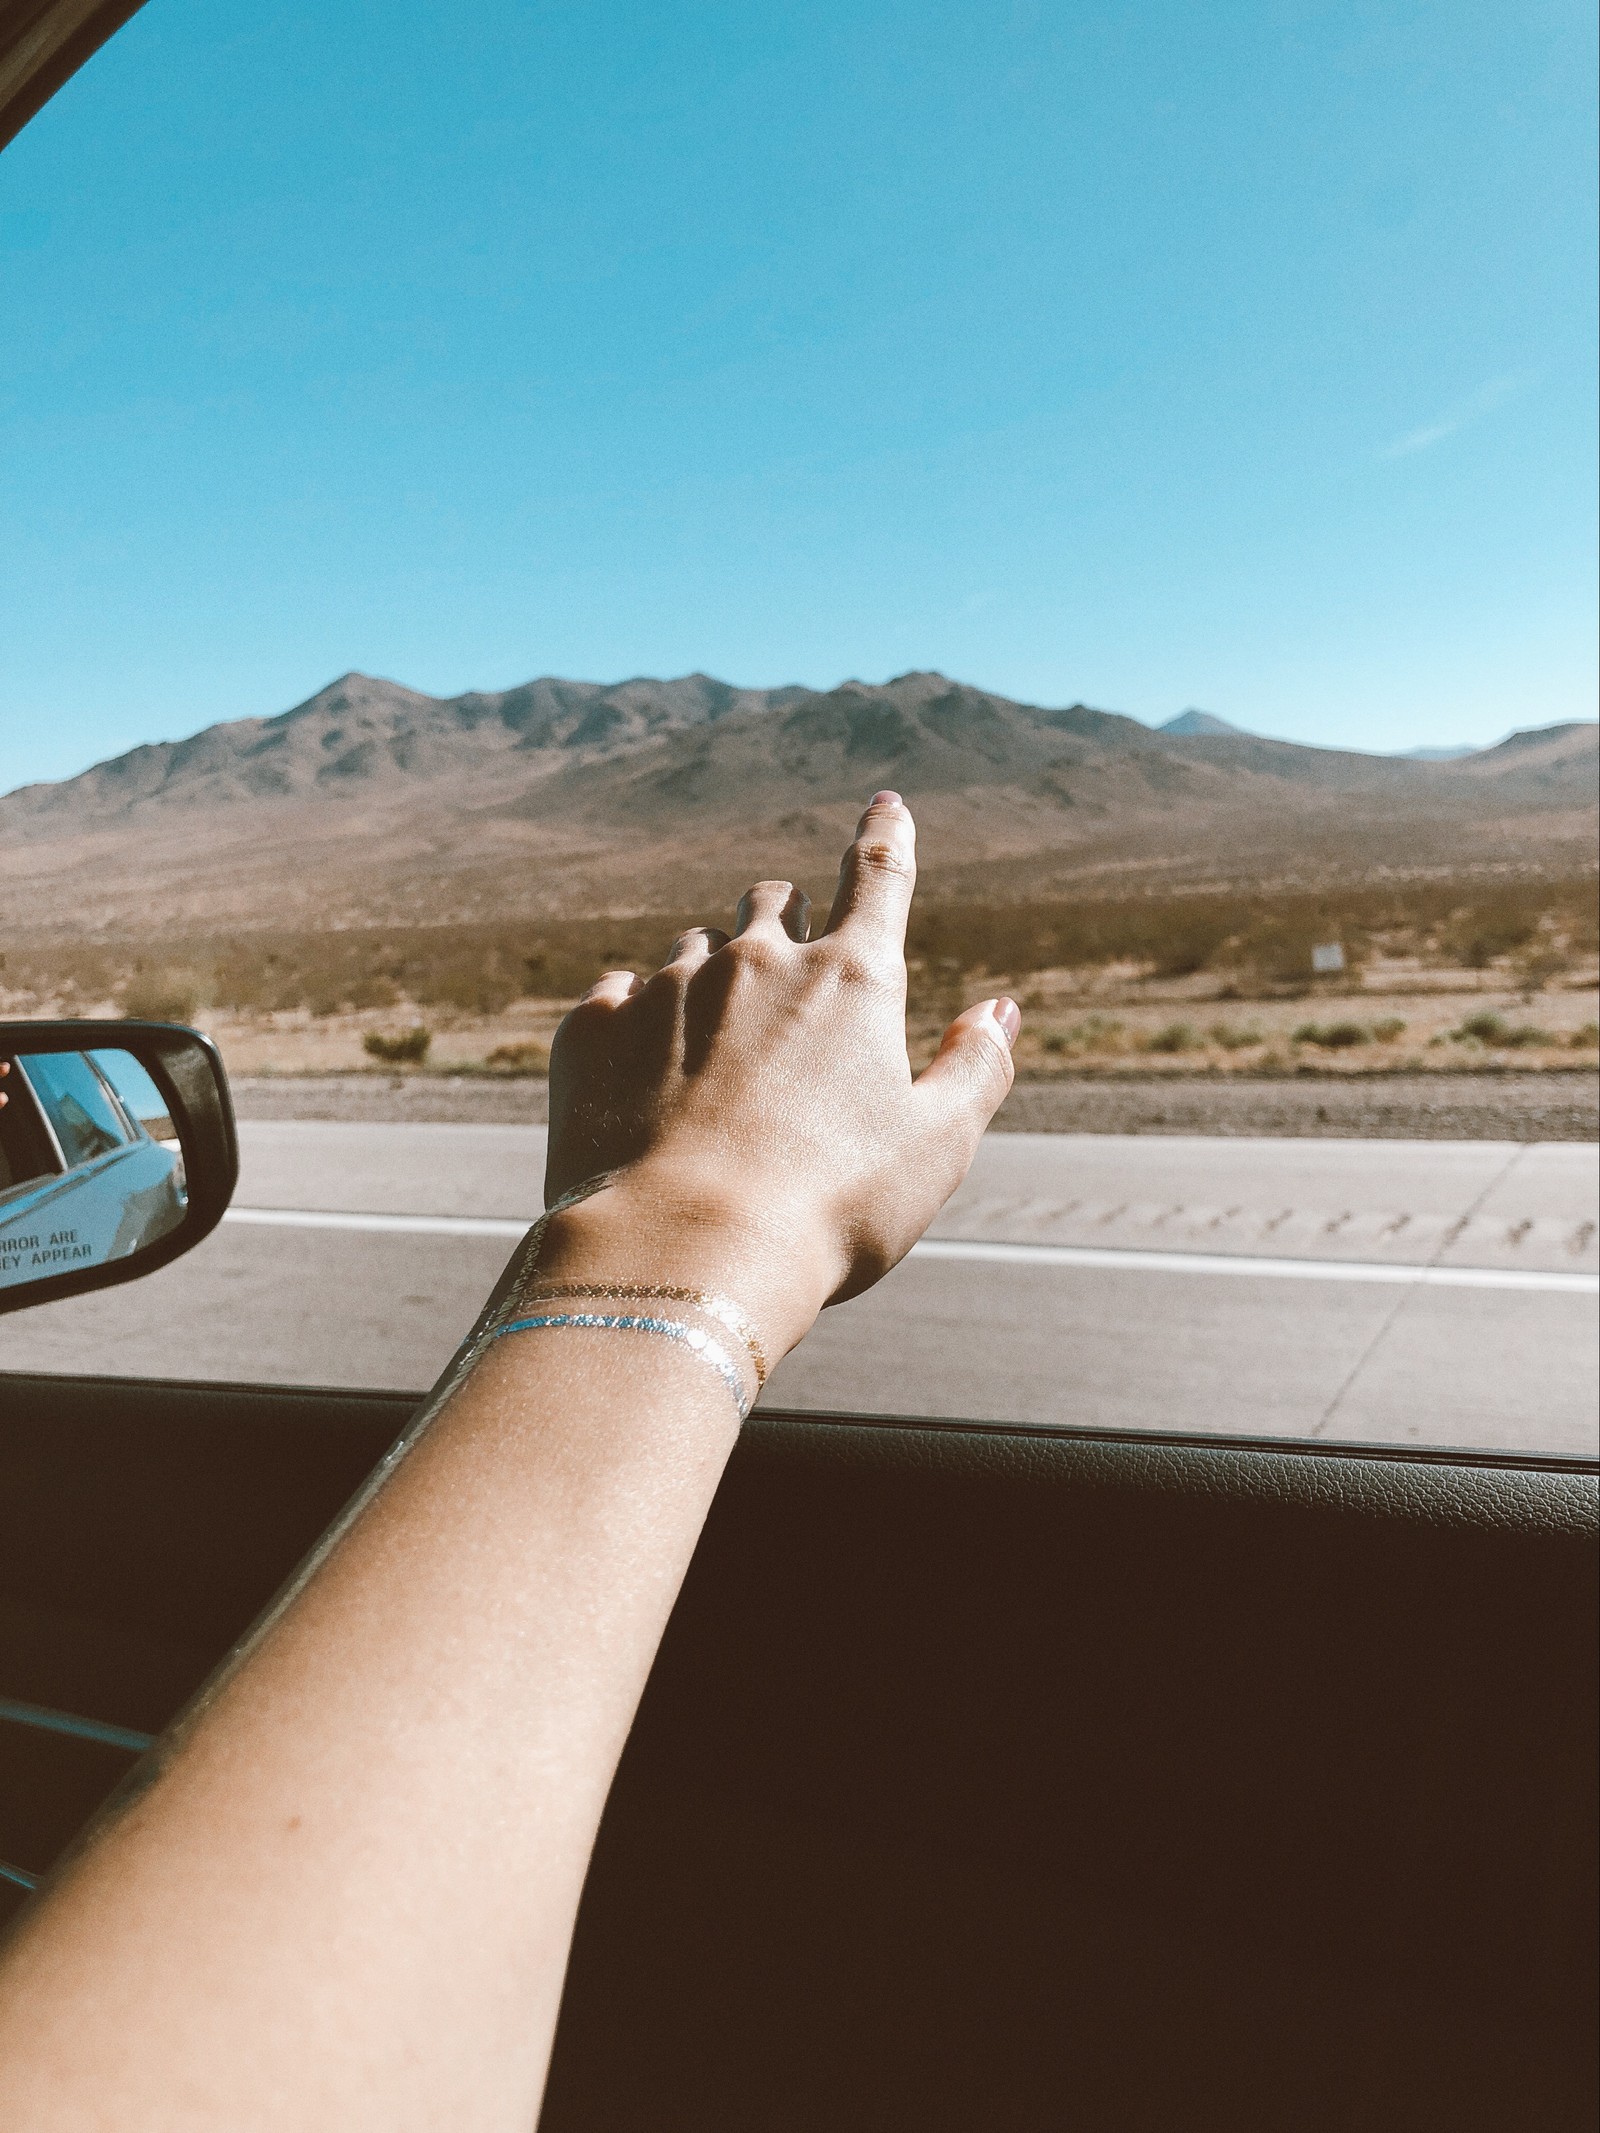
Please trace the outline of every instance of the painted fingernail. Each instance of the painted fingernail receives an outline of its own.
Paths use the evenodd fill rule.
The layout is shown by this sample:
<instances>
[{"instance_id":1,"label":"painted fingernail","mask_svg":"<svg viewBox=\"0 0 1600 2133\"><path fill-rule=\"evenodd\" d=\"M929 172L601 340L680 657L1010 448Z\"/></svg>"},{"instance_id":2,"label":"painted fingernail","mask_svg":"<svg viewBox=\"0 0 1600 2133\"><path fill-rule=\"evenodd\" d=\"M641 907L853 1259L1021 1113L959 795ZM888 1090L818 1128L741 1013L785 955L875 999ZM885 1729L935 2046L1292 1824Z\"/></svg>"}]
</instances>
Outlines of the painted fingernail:
<instances>
[{"instance_id":1,"label":"painted fingernail","mask_svg":"<svg viewBox=\"0 0 1600 2133\"><path fill-rule=\"evenodd\" d=\"M869 803L869 808L883 806L904 806L902 796L896 791L885 789L875 793Z\"/></svg>"},{"instance_id":2,"label":"painted fingernail","mask_svg":"<svg viewBox=\"0 0 1600 2133\"><path fill-rule=\"evenodd\" d=\"M1008 1046L1014 1046L1021 1024L1021 1015L1017 1004L1010 997L1002 996L993 1003L992 1012L1004 1035Z\"/></svg>"}]
</instances>

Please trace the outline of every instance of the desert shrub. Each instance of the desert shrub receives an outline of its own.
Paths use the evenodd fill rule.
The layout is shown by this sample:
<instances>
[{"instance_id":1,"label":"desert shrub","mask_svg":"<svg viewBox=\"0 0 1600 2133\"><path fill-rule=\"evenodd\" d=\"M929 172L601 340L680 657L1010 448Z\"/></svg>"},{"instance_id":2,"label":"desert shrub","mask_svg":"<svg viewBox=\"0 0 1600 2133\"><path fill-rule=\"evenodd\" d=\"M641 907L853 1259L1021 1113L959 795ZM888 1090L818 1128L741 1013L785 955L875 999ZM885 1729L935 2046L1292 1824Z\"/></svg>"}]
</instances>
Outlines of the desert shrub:
<instances>
[{"instance_id":1,"label":"desert shrub","mask_svg":"<svg viewBox=\"0 0 1600 2133\"><path fill-rule=\"evenodd\" d=\"M1432 945L1447 958L1480 968L1501 957L1513 957L1526 982L1531 976L1537 984L1577 958L1593 954L1600 939L1594 880L1559 883L1500 883L1462 895L1458 889L1451 896L1448 909L1439 913L1431 930Z\"/></svg>"},{"instance_id":2,"label":"desert shrub","mask_svg":"<svg viewBox=\"0 0 1600 2133\"><path fill-rule=\"evenodd\" d=\"M1570 1046L1574 1049L1593 1049L1600 1046L1600 1022L1589 1020L1573 1031L1569 1039Z\"/></svg>"},{"instance_id":3,"label":"desert shrub","mask_svg":"<svg viewBox=\"0 0 1600 2133\"><path fill-rule=\"evenodd\" d=\"M552 921L539 931L508 925L387 926L322 932L249 934L194 947L193 960L215 970L214 998L222 1005L253 1010L304 1008L321 1015L353 1008L393 1006L403 999L416 1004L482 1014L499 1013L517 996L534 995L563 999L578 996L606 967L654 968L685 921L670 913L635 918Z\"/></svg>"},{"instance_id":4,"label":"desert shrub","mask_svg":"<svg viewBox=\"0 0 1600 2133\"><path fill-rule=\"evenodd\" d=\"M1474 1040L1495 1048L1523 1048L1547 1044L1556 1041L1550 1032L1533 1025L1510 1025L1498 1013L1483 1011L1467 1017L1450 1035L1457 1042Z\"/></svg>"},{"instance_id":5,"label":"desert shrub","mask_svg":"<svg viewBox=\"0 0 1600 2133\"><path fill-rule=\"evenodd\" d=\"M223 948L213 964L213 997L219 1006L238 1010L272 1012L305 1006L305 981L299 958L251 944Z\"/></svg>"},{"instance_id":6,"label":"desert shrub","mask_svg":"<svg viewBox=\"0 0 1600 2133\"><path fill-rule=\"evenodd\" d=\"M944 1020L952 1018L964 1004L965 970L953 956L918 959L908 964L907 1002L914 1013L935 1015Z\"/></svg>"},{"instance_id":7,"label":"desert shrub","mask_svg":"<svg viewBox=\"0 0 1600 2133\"><path fill-rule=\"evenodd\" d=\"M1438 944L1448 958L1472 968L1482 968L1528 943L1538 928L1539 910L1527 897L1510 888L1479 898L1452 911L1437 931Z\"/></svg>"},{"instance_id":8,"label":"desert shrub","mask_svg":"<svg viewBox=\"0 0 1600 2133\"><path fill-rule=\"evenodd\" d=\"M1091 1013L1064 1031L1052 1030L1043 1038L1043 1049L1051 1054L1108 1052L1120 1049L1125 1027L1120 1020Z\"/></svg>"},{"instance_id":9,"label":"desert shrub","mask_svg":"<svg viewBox=\"0 0 1600 2133\"><path fill-rule=\"evenodd\" d=\"M1264 1034L1258 1029L1220 1022L1211 1026L1208 1034L1211 1042L1229 1052L1259 1045L1265 1042Z\"/></svg>"},{"instance_id":10,"label":"desert shrub","mask_svg":"<svg viewBox=\"0 0 1600 2133\"><path fill-rule=\"evenodd\" d=\"M546 1046L536 1041L522 1041L496 1047L487 1054L486 1066L493 1072L511 1077L542 1076L548 1072L549 1052Z\"/></svg>"},{"instance_id":11,"label":"desert shrub","mask_svg":"<svg viewBox=\"0 0 1600 2133\"><path fill-rule=\"evenodd\" d=\"M130 1019L184 1023L192 1021L200 1003L200 986L194 972L175 969L137 971L124 987L121 1003L123 1013Z\"/></svg>"},{"instance_id":12,"label":"desert shrub","mask_svg":"<svg viewBox=\"0 0 1600 2133\"><path fill-rule=\"evenodd\" d=\"M112 995L125 978L128 966L125 959L78 941L65 946L31 950L9 939L4 955L0 957L0 979L6 991L31 994L40 999L79 998L100 1001Z\"/></svg>"},{"instance_id":13,"label":"desert shrub","mask_svg":"<svg viewBox=\"0 0 1600 2133\"><path fill-rule=\"evenodd\" d=\"M1310 1022L1301 1025L1292 1033L1295 1043L1307 1043L1328 1049L1341 1049L1361 1046L1371 1041L1371 1031L1363 1024L1350 1020L1344 1020L1324 1025Z\"/></svg>"},{"instance_id":14,"label":"desert shrub","mask_svg":"<svg viewBox=\"0 0 1600 2133\"><path fill-rule=\"evenodd\" d=\"M1160 975L1175 975L1206 968L1284 983L1309 980L1313 944L1339 938L1352 969L1377 951L1418 954L1435 961L1456 961L1466 952L1487 961L1522 947L1531 955L1592 953L1596 935L1593 883L1585 880L1496 884L1464 891L1460 881L1398 883L1336 890L1148 892L1115 899L1043 898L1028 902L925 901L913 912L909 937L912 956L948 960L964 971L1017 972L1133 961Z\"/></svg>"},{"instance_id":15,"label":"desert shrub","mask_svg":"<svg viewBox=\"0 0 1600 2133\"><path fill-rule=\"evenodd\" d=\"M426 1026L418 1025L400 1032L387 1034L379 1031L368 1031L363 1036L363 1047L369 1056L389 1064L420 1064L427 1056L431 1043L431 1032Z\"/></svg>"},{"instance_id":16,"label":"desert shrub","mask_svg":"<svg viewBox=\"0 0 1600 2133\"><path fill-rule=\"evenodd\" d=\"M1228 944L1219 961L1250 968L1263 977L1279 981L1304 980L1312 976L1312 949L1318 942L1337 937L1344 937L1347 967L1354 969L1367 953L1366 943L1357 938L1354 926L1341 918L1324 918L1295 909L1279 911L1269 909L1252 916Z\"/></svg>"},{"instance_id":17,"label":"desert shrub","mask_svg":"<svg viewBox=\"0 0 1600 2133\"><path fill-rule=\"evenodd\" d=\"M1381 1018L1373 1027L1372 1035L1378 1042L1387 1044L1397 1041L1405 1032L1407 1025L1405 1019L1397 1016Z\"/></svg>"},{"instance_id":18,"label":"desert shrub","mask_svg":"<svg viewBox=\"0 0 1600 2133\"><path fill-rule=\"evenodd\" d=\"M1092 1014L1073 1025L1067 1033L1068 1042L1074 1049L1091 1052L1105 1052L1119 1049L1124 1032L1124 1025L1119 1019Z\"/></svg>"},{"instance_id":19,"label":"desert shrub","mask_svg":"<svg viewBox=\"0 0 1600 2133\"><path fill-rule=\"evenodd\" d=\"M1450 1035L1457 1042L1472 1040L1491 1045L1502 1044L1509 1028L1499 1013L1482 1011L1466 1017Z\"/></svg>"},{"instance_id":20,"label":"desert shrub","mask_svg":"<svg viewBox=\"0 0 1600 2133\"><path fill-rule=\"evenodd\" d=\"M1162 976L1184 976L1206 969L1229 939L1231 914L1222 909L1208 910L1201 907L1172 912L1158 934L1151 959L1156 974Z\"/></svg>"},{"instance_id":21,"label":"desert shrub","mask_svg":"<svg viewBox=\"0 0 1600 2133\"><path fill-rule=\"evenodd\" d=\"M924 893L910 920L911 998L918 1010L950 1012L976 995L978 977L1097 967L1121 960L1169 976L1205 967L1232 981L1231 991L1309 983L1311 944L1339 937L1353 967L1379 948L1436 962L1513 959L1525 985L1558 957L1568 965L1594 953L1600 937L1592 878L1550 882L1406 882L1322 890L1154 890L1122 896L1058 896L996 901ZM607 967L653 970L676 934L692 923L730 919L730 912L666 908L627 915L301 930L271 929L174 935L164 940L6 939L6 989L67 1001L101 1002L164 970L184 973L180 997L241 1010L335 1012L356 1004L497 1012L514 997L575 998Z\"/></svg>"},{"instance_id":22,"label":"desert shrub","mask_svg":"<svg viewBox=\"0 0 1600 2133\"><path fill-rule=\"evenodd\" d=\"M393 1007L400 998L399 991L392 978L380 973L372 973L357 979L350 987L347 996L347 1006L353 1010Z\"/></svg>"},{"instance_id":23,"label":"desert shrub","mask_svg":"<svg viewBox=\"0 0 1600 2133\"><path fill-rule=\"evenodd\" d=\"M1146 1041L1145 1049L1150 1052L1162 1054L1177 1054L1196 1048L1201 1040L1191 1024L1178 1022L1169 1025L1151 1035Z\"/></svg>"},{"instance_id":24,"label":"desert shrub","mask_svg":"<svg viewBox=\"0 0 1600 2133\"><path fill-rule=\"evenodd\" d=\"M415 995L419 1001L472 1013L495 1015L501 1013L517 994L518 988L509 974L495 966L493 958L482 962L465 958L460 966L440 971L425 980Z\"/></svg>"},{"instance_id":25,"label":"desert shrub","mask_svg":"<svg viewBox=\"0 0 1600 2133\"><path fill-rule=\"evenodd\" d=\"M1515 957L1515 970L1519 989L1525 997L1530 997L1569 968L1572 958L1566 949L1552 942L1546 934L1541 933Z\"/></svg>"}]
</instances>

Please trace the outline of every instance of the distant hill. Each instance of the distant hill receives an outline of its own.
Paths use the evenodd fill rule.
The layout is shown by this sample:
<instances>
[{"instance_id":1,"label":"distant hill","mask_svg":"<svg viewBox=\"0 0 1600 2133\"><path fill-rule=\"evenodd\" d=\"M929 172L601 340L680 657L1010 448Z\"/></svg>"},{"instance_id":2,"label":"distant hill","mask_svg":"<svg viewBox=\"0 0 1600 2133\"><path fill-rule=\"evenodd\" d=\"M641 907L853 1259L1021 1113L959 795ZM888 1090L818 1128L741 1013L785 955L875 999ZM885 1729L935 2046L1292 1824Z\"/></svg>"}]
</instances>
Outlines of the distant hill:
<instances>
[{"instance_id":1,"label":"distant hill","mask_svg":"<svg viewBox=\"0 0 1600 2133\"><path fill-rule=\"evenodd\" d=\"M1157 730L1165 734L1181 738L1195 736L1237 734L1243 730L1211 713L1191 707L1162 724Z\"/></svg>"},{"instance_id":2,"label":"distant hill","mask_svg":"<svg viewBox=\"0 0 1600 2133\"><path fill-rule=\"evenodd\" d=\"M1300 884L1459 873L1567 874L1594 866L1596 727L1570 724L1519 735L1458 761L1432 762L1264 741L1217 720L1173 734L1089 706L1037 707L920 671L878 686L850 680L831 690L738 688L702 675L602 684L543 678L510 690L438 699L377 678L350 673L284 714L215 725L186 740L141 747L60 783L28 786L0 800L0 924L15 930L80 932L505 919L550 912L724 909L755 874L786 873L823 892L864 797L888 783L917 805L926 893L991 898L1217 885Z\"/></svg>"}]
</instances>

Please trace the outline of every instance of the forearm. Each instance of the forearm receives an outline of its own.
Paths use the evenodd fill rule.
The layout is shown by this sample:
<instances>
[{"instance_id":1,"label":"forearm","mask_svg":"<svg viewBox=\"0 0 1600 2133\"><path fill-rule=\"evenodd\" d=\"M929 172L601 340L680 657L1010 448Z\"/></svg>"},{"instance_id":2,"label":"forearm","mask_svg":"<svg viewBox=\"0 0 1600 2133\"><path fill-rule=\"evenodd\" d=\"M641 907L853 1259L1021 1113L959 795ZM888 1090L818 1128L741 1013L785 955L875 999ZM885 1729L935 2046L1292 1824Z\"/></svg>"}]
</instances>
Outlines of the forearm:
<instances>
[{"instance_id":1,"label":"forearm","mask_svg":"<svg viewBox=\"0 0 1600 2133\"><path fill-rule=\"evenodd\" d=\"M437 2127L527 2127L536 2111L573 1917L605 1793L672 1603L736 1432L737 1411L721 1379L697 1356L654 1336L569 1329L499 1339L193 1728L150 1789L92 1846L11 1952L0 2024L0 2117L16 2125ZM737 1284L751 1253L702 1224L657 1242L637 1206L559 1225L549 1240L549 1278Z\"/></svg>"}]
</instances>

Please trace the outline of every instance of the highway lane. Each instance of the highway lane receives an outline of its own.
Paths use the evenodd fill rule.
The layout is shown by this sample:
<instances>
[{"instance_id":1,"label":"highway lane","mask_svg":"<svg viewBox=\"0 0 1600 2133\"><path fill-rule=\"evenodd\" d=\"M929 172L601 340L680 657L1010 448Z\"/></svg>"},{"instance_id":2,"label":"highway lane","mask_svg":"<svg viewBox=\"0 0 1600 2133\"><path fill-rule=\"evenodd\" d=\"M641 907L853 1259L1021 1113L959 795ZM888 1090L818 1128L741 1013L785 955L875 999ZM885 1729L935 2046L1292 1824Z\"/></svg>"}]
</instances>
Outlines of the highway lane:
<instances>
[{"instance_id":1,"label":"highway lane","mask_svg":"<svg viewBox=\"0 0 1600 2133\"><path fill-rule=\"evenodd\" d=\"M1597 1150L1582 1144L1158 1139L993 1134L927 1247L869 1296L831 1312L771 1381L769 1403L823 1409L1564 1452L1596 1449ZM0 1367L422 1388L443 1366L539 1199L544 1135L539 1127L256 1122L243 1126L244 1165L235 1218L187 1259L139 1284L0 1319Z\"/></svg>"}]
</instances>

